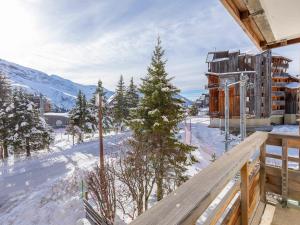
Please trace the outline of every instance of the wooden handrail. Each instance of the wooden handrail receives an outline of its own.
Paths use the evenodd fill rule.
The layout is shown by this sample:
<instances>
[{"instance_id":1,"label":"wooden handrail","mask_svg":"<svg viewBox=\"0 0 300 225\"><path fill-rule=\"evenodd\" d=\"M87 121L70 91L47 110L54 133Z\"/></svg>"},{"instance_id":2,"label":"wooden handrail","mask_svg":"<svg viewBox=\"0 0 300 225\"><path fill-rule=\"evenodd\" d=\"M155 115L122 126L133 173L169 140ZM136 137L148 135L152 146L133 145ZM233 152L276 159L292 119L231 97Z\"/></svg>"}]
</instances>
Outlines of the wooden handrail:
<instances>
[{"instance_id":1,"label":"wooden handrail","mask_svg":"<svg viewBox=\"0 0 300 225\"><path fill-rule=\"evenodd\" d=\"M299 148L300 144L300 140L299 135L284 133L269 133L267 141L267 143L265 144L277 146L282 146L282 143L283 139L287 139L288 141L288 147L293 148Z\"/></svg>"},{"instance_id":2,"label":"wooden handrail","mask_svg":"<svg viewBox=\"0 0 300 225\"><path fill-rule=\"evenodd\" d=\"M262 132L256 132L247 138L241 143L225 154L212 164L193 177L177 189L144 213L135 219L131 224L134 225L185 225L194 224L211 203L218 195L229 181L233 179L234 177L248 161L256 150L259 150L262 145L268 140L268 133Z\"/></svg>"}]
</instances>

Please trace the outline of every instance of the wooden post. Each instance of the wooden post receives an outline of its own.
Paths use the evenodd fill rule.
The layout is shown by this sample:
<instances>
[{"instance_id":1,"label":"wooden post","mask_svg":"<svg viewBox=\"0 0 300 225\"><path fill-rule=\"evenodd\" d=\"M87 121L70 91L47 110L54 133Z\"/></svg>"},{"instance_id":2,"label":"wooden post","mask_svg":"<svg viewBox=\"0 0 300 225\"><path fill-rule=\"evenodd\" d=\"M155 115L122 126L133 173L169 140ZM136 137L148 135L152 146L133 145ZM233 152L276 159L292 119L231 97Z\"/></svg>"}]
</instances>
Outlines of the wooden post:
<instances>
[{"instance_id":1,"label":"wooden post","mask_svg":"<svg viewBox=\"0 0 300 225\"><path fill-rule=\"evenodd\" d=\"M282 168L281 172L282 182L282 203L283 207L285 207L287 206L288 194L288 143L287 139L283 139L282 142Z\"/></svg>"},{"instance_id":2,"label":"wooden post","mask_svg":"<svg viewBox=\"0 0 300 225\"><path fill-rule=\"evenodd\" d=\"M102 110L102 97L100 91L99 94L99 102L98 117L98 121L99 137L99 152L100 166L100 170L104 170L104 155L103 138L103 132L102 117L103 119Z\"/></svg>"},{"instance_id":3,"label":"wooden post","mask_svg":"<svg viewBox=\"0 0 300 225\"><path fill-rule=\"evenodd\" d=\"M265 190L266 174L265 170L266 160L266 144L264 143L260 148L260 200L265 203L266 203L266 194Z\"/></svg>"},{"instance_id":4,"label":"wooden post","mask_svg":"<svg viewBox=\"0 0 300 225\"><path fill-rule=\"evenodd\" d=\"M248 161L241 169L241 219L242 225L248 225L249 223L249 215L248 211L249 207L249 174Z\"/></svg>"},{"instance_id":5,"label":"wooden post","mask_svg":"<svg viewBox=\"0 0 300 225\"><path fill-rule=\"evenodd\" d=\"M88 191L84 192L84 199L88 200L88 192L86 192Z\"/></svg>"}]
</instances>

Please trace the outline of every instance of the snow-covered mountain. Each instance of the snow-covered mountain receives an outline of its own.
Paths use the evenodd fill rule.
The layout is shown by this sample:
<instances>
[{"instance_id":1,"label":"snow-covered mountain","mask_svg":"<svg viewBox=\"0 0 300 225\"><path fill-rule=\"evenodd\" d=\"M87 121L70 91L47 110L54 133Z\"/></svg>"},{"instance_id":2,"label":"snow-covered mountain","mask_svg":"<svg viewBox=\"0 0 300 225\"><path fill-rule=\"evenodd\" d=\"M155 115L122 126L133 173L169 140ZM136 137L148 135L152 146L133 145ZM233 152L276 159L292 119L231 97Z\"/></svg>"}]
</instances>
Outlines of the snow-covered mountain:
<instances>
[{"instance_id":1,"label":"snow-covered mountain","mask_svg":"<svg viewBox=\"0 0 300 225\"><path fill-rule=\"evenodd\" d=\"M60 108L69 109L73 107L75 102L76 96L79 90L81 90L89 100L97 87L93 85L84 85L73 82L56 75L49 75L43 72L26 67L0 59L0 72L4 73L11 81L12 86L17 87L21 87L25 89L29 92L35 94L41 93L51 100L53 105ZM106 90L107 96L110 97L113 93L113 92Z\"/></svg>"},{"instance_id":2,"label":"snow-covered mountain","mask_svg":"<svg viewBox=\"0 0 300 225\"><path fill-rule=\"evenodd\" d=\"M74 106L77 94L80 89L85 94L88 99L90 99L95 91L96 87L95 85L87 85L79 84L63 78L57 75L49 75L43 72L33 69L0 59L0 72L6 75L10 79L12 87L19 87L23 88L29 92L33 94L42 94L50 100L54 107L57 107L69 110ZM180 95L177 96L185 101L185 106L190 106L192 103L192 101ZM111 91L105 89L108 98L115 94Z\"/></svg>"}]
</instances>

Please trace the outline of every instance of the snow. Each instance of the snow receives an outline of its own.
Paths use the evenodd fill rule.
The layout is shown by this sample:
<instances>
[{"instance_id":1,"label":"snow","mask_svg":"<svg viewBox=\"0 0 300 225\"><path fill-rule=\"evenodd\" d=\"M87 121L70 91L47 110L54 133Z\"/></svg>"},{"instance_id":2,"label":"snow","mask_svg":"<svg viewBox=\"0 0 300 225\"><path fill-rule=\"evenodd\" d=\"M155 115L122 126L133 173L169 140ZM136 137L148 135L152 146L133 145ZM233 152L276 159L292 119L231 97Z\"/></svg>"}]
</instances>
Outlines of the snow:
<instances>
[{"instance_id":1,"label":"snow","mask_svg":"<svg viewBox=\"0 0 300 225\"><path fill-rule=\"evenodd\" d=\"M154 109L154 110L148 112L148 115L151 116L156 115L154 114L159 113L159 110L158 109Z\"/></svg>"},{"instance_id":2,"label":"snow","mask_svg":"<svg viewBox=\"0 0 300 225\"><path fill-rule=\"evenodd\" d=\"M298 82L290 82L292 83L288 83L285 87L291 89L296 89L300 88L300 83Z\"/></svg>"},{"instance_id":3,"label":"snow","mask_svg":"<svg viewBox=\"0 0 300 225\"><path fill-rule=\"evenodd\" d=\"M48 224L52 225L61 224L76 224L77 220L85 216L81 199L80 185L84 174L94 166L98 161L98 145L97 136L92 136L86 137L86 143L72 147L72 138L65 134L64 129L55 130L56 138L55 143L50 152L45 151L37 153L33 153L31 159L13 158L0 164L0 224L7 225L23 224L25 225ZM196 146L197 148L194 154L199 162L189 167L187 174L192 176L210 164L211 156L214 152L219 157L224 153L224 135L218 128L208 128L209 118L203 117L191 117L192 135L192 145ZM123 142L130 136L129 132L115 134L113 133L105 136L104 143L107 158L113 158L118 152ZM298 126L275 126L273 132L280 132L299 133ZM230 188L233 183L229 183L215 201L211 204L210 208L215 206ZM238 137L231 136L232 141L231 146L238 144ZM181 141L184 136L183 124L181 124L180 137ZM279 151L268 147L267 151ZM289 154L295 154L292 150Z\"/></svg>"},{"instance_id":4,"label":"snow","mask_svg":"<svg viewBox=\"0 0 300 225\"><path fill-rule=\"evenodd\" d=\"M74 106L76 97L79 90L80 90L86 95L87 99L90 99L95 91L96 87L95 85L85 85L79 84L63 78L56 75L49 75L40 71L25 67L21 66L17 64L0 59L0 73L7 75L11 82L11 85L15 87L19 87L23 88L30 93L35 94L41 93L44 95L55 105L62 108L69 109ZM105 89L107 96L109 97L114 93Z\"/></svg>"},{"instance_id":5,"label":"snow","mask_svg":"<svg viewBox=\"0 0 300 225\"><path fill-rule=\"evenodd\" d=\"M80 196L80 181L86 171L93 167L98 160L98 141L90 141L62 151L55 150L51 153L38 155L34 155L31 159L23 160L8 161L2 164L0 168L0 225L13 224L22 224L26 225L35 224L75 224L78 219L84 217L84 213ZM105 136L105 147L107 155L112 154L118 150L118 143L122 142L130 134L126 133L121 134ZM65 149L70 143L65 140L63 135L60 143L56 143L57 148ZM58 139L62 134L58 132L57 135Z\"/></svg>"},{"instance_id":6,"label":"snow","mask_svg":"<svg viewBox=\"0 0 300 225\"><path fill-rule=\"evenodd\" d=\"M51 112L47 113L44 113L44 115L49 116L59 116L68 118L69 116L69 114L67 113L60 113Z\"/></svg>"}]
</instances>

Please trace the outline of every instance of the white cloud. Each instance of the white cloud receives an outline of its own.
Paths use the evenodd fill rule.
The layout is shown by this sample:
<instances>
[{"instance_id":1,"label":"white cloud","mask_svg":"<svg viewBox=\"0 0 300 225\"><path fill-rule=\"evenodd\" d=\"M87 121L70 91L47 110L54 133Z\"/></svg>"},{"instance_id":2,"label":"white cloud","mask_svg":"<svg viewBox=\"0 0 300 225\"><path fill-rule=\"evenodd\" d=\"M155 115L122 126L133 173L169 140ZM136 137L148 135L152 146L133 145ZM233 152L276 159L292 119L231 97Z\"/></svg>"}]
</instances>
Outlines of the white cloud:
<instances>
[{"instance_id":1,"label":"white cloud","mask_svg":"<svg viewBox=\"0 0 300 225\"><path fill-rule=\"evenodd\" d=\"M96 83L100 77L107 88L114 89L121 73L127 81L133 75L136 80L145 75L147 67L150 62L152 52L158 33L161 36L168 60L167 68L170 75L175 76L174 81L177 86L185 91L203 88L206 81L204 74L207 68L205 62L206 52L216 49L246 49L254 46L235 22L224 9L218 1L175 0L171 1L150 1L128 0L124 1L70 0L53 1L49 0L9 0L0 2L0 18L2 30L0 37L0 57L23 65L38 69L50 74L56 74L80 83L91 84ZM299 59L291 49L288 53Z\"/></svg>"}]
</instances>

